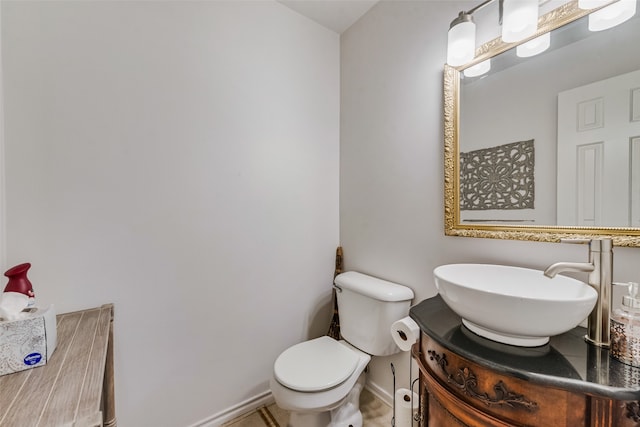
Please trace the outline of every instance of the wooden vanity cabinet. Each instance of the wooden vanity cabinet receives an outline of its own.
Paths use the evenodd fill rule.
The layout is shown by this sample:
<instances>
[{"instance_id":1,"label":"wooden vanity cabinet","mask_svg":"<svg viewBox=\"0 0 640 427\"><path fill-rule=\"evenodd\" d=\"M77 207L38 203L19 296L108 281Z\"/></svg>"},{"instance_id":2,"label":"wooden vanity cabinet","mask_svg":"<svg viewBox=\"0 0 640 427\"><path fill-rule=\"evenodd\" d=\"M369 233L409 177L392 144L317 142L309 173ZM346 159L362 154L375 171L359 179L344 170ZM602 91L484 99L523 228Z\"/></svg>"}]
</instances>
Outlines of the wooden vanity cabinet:
<instances>
[{"instance_id":1,"label":"wooden vanity cabinet","mask_svg":"<svg viewBox=\"0 0 640 427\"><path fill-rule=\"evenodd\" d=\"M507 426L574 427L590 426L607 427L640 427L640 394L635 386L628 389L619 387L592 385L591 380L581 379L576 375L560 378L552 375L520 371L507 364L511 356L485 351L478 346L478 358L473 354L462 355L453 350L458 348L455 342L451 345L447 340L451 335L441 335L434 339L423 330L420 339L413 347L412 354L418 365L420 377L420 427L503 427ZM556 356L561 364L565 362L569 370L572 365L564 358L554 353L539 363L555 364ZM533 356L531 362L515 356L516 361L525 360L525 363L537 363ZM462 345L464 351L475 348ZM459 325L456 334L464 327ZM557 371L564 372L565 366Z\"/></svg>"},{"instance_id":2,"label":"wooden vanity cabinet","mask_svg":"<svg viewBox=\"0 0 640 427\"><path fill-rule=\"evenodd\" d=\"M537 384L511 376L501 374L477 364L445 349L423 334L419 343L414 346L414 356L418 361L420 370L422 426L447 427L451 426L490 427L522 426L565 427L598 426L633 427L640 426L640 416L637 401L619 401Z\"/></svg>"}]
</instances>

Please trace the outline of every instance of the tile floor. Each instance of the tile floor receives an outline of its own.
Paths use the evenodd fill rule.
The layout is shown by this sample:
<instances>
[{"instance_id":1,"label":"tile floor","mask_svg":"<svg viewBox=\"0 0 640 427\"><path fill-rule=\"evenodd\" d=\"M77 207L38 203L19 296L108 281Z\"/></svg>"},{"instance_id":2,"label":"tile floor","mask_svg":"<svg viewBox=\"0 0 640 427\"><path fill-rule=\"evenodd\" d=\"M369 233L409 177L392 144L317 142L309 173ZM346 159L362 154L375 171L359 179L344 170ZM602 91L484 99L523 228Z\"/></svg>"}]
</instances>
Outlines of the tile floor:
<instances>
[{"instance_id":1,"label":"tile floor","mask_svg":"<svg viewBox=\"0 0 640 427\"><path fill-rule=\"evenodd\" d=\"M262 408L224 424L223 427L286 427L288 420L288 413L278 407L274 403L266 408L267 412ZM361 402L361 410L363 414L363 427L387 427L391 426L392 408L372 394L366 387L362 392L360 400Z\"/></svg>"}]
</instances>

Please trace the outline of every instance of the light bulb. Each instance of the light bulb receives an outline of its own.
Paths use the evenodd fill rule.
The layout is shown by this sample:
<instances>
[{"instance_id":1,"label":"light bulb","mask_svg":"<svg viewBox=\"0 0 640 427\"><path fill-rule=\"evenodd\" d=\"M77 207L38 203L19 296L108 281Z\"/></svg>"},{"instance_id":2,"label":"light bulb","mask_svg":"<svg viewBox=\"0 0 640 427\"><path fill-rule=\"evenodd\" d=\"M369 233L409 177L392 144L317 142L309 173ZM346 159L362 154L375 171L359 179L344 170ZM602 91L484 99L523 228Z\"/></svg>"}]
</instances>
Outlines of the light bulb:
<instances>
[{"instance_id":1,"label":"light bulb","mask_svg":"<svg viewBox=\"0 0 640 427\"><path fill-rule=\"evenodd\" d=\"M607 3L611 2L613 0L578 0L578 8L585 10L592 9L602 6Z\"/></svg>"},{"instance_id":2,"label":"light bulb","mask_svg":"<svg viewBox=\"0 0 640 427\"><path fill-rule=\"evenodd\" d=\"M531 57L543 52L548 49L550 45L551 34L552 33L548 32L527 42L517 46L516 51L516 55L519 57Z\"/></svg>"},{"instance_id":3,"label":"light bulb","mask_svg":"<svg viewBox=\"0 0 640 427\"><path fill-rule=\"evenodd\" d=\"M636 0L618 0L618 1L601 9L589 14L589 20L588 27L590 31L600 31L608 29L618 25L626 21L635 15L636 9Z\"/></svg>"},{"instance_id":4,"label":"light bulb","mask_svg":"<svg viewBox=\"0 0 640 427\"><path fill-rule=\"evenodd\" d=\"M503 9L502 40L505 42L516 42L524 39L532 35L537 31L538 11L538 0L504 0Z\"/></svg>"},{"instance_id":5,"label":"light bulb","mask_svg":"<svg viewBox=\"0 0 640 427\"><path fill-rule=\"evenodd\" d=\"M471 16L461 11L459 17L452 22L448 34L447 63L452 66L457 66L462 65L472 60L475 56L475 31L476 27Z\"/></svg>"},{"instance_id":6,"label":"light bulb","mask_svg":"<svg viewBox=\"0 0 640 427\"><path fill-rule=\"evenodd\" d=\"M491 66L490 58L486 60L481 62L475 65L464 70L463 72L466 77L474 77L479 76L486 73L490 70Z\"/></svg>"}]
</instances>

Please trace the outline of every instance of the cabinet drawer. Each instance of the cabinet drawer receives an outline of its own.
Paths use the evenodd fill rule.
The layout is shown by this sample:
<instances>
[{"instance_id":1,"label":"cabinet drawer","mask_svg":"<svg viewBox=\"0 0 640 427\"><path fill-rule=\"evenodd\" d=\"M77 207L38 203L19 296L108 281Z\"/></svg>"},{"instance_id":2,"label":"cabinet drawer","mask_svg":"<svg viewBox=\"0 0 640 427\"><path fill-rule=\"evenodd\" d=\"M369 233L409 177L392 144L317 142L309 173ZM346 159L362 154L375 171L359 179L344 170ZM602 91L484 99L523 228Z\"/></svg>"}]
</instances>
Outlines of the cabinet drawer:
<instances>
[{"instance_id":1,"label":"cabinet drawer","mask_svg":"<svg viewBox=\"0 0 640 427\"><path fill-rule=\"evenodd\" d=\"M483 425L498 426L500 421L510 424L529 426L577 427L587 425L587 397L563 390L540 386L511 376L495 372L447 350L423 333L420 343L420 360L423 367L425 377L432 377L435 383L461 402L489 416L492 421ZM425 385L429 388L428 380ZM431 389L437 388L432 384ZM443 399L437 399L442 403Z\"/></svg>"},{"instance_id":2,"label":"cabinet drawer","mask_svg":"<svg viewBox=\"0 0 640 427\"><path fill-rule=\"evenodd\" d=\"M438 381L427 375L421 375L421 380L426 392L422 394L425 396L424 408L425 422L424 426L447 427L511 427L511 425L493 417L485 415L447 391Z\"/></svg>"}]
</instances>

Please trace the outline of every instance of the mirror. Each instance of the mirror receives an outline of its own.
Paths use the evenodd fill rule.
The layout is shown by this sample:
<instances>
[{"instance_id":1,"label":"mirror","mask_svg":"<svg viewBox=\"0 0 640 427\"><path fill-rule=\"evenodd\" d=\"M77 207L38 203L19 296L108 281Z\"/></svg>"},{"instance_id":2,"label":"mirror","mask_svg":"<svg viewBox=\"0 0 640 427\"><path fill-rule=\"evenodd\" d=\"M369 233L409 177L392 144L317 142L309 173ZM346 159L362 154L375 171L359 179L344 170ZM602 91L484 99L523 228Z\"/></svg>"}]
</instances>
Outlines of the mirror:
<instances>
[{"instance_id":1,"label":"mirror","mask_svg":"<svg viewBox=\"0 0 640 427\"><path fill-rule=\"evenodd\" d=\"M551 33L551 48L536 56L520 58L515 54L518 43L504 43L498 38L479 47L473 62L458 68L444 66L445 192L445 235L545 241L558 241L562 238L612 237L616 246L640 246L640 56L634 53L640 40L640 7L634 17L620 25L604 31L590 32L587 28L588 13L594 11L578 9L576 0L572 0L540 17L536 35ZM488 59L492 69L482 76L466 77L463 71ZM621 107L610 107L617 102Z\"/></svg>"}]
</instances>

